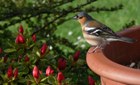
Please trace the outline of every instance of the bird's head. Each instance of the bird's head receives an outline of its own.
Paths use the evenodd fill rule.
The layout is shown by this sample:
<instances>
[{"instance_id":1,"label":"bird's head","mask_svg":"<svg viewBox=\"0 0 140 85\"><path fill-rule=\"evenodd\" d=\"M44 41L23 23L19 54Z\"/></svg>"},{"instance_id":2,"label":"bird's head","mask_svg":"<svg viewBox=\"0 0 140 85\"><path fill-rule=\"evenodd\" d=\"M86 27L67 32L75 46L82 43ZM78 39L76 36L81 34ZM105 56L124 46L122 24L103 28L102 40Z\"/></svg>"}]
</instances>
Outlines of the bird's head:
<instances>
[{"instance_id":1,"label":"bird's head","mask_svg":"<svg viewBox=\"0 0 140 85\"><path fill-rule=\"evenodd\" d=\"M81 25L83 25L87 22L93 20L92 17L85 12L79 12L78 14L74 16L74 20L75 19L79 21Z\"/></svg>"}]
</instances>

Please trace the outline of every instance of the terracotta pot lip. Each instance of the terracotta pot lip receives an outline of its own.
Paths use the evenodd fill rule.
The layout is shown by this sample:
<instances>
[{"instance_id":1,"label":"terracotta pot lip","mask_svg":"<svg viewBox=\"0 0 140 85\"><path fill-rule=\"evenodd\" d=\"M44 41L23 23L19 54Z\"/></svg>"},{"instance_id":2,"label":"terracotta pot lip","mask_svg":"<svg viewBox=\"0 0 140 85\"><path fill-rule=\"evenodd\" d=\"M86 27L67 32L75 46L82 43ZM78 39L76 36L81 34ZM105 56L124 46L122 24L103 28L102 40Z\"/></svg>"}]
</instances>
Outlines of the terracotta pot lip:
<instances>
[{"instance_id":1,"label":"terracotta pot lip","mask_svg":"<svg viewBox=\"0 0 140 85\"><path fill-rule=\"evenodd\" d=\"M121 82L123 83L136 84L140 84L140 70L127 67L116 63L112 61L106 57L101 49L98 49L98 51L94 53L88 53L87 51L86 60L88 65L90 69L99 75L106 78L111 79L115 81ZM120 32L118 33L122 35L128 32L130 32L137 29L140 29L140 26L136 26L134 27L130 28L132 29L127 29L124 31L122 32ZM89 50L89 51L94 48L92 47Z\"/></svg>"},{"instance_id":2,"label":"terracotta pot lip","mask_svg":"<svg viewBox=\"0 0 140 85\"><path fill-rule=\"evenodd\" d=\"M123 31L117 32L117 34L122 35L123 35L130 32L134 31L138 29L140 29L140 25L136 26L132 26L131 28L124 29Z\"/></svg>"}]
</instances>

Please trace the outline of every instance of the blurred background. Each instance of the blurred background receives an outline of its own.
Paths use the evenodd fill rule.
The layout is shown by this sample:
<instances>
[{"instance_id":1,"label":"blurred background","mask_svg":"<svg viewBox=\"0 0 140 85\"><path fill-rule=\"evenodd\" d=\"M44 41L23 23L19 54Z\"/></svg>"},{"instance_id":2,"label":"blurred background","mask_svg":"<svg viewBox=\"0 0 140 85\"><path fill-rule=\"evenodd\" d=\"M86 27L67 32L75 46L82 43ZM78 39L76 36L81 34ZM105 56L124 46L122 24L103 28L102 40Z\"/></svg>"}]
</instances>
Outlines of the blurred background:
<instances>
[{"instance_id":1,"label":"blurred background","mask_svg":"<svg viewBox=\"0 0 140 85\"><path fill-rule=\"evenodd\" d=\"M31 35L34 33L39 34L38 39L47 38L47 36L51 36L50 37L55 35L58 38L56 39L63 38L67 41L68 39L69 44L76 45L76 47L79 47L83 49L88 48L89 46L85 41L82 36L81 31L80 24L72 18L74 15L81 11L85 11L91 15L92 17L105 24L111 28L115 31L118 31L124 28L129 27L133 25L139 25L140 21L140 16L139 18L140 13L138 10L140 7L139 3L140 1L138 0L83 0L64 0L66 1L60 0L0 0L0 43L1 41L0 46L4 47L3 46L7 45L6 41L11 39L13 40L17 33L17 30L19 26L19 24L22 24L26 30ZM54 43L62 50L65 52L70 52L72 51L71 47L70 49L65 49L68 45L64 46L66 45L64 44L68 42L64 42L61 43L59 42ZM64 39L59 39L62 40ZM1 43L4 42L6 43ZM63 46L58 46L61 45Z\"/></svg>"},{"instance_id":2,"label":"blurred background","mask_svg":"<svg viewBox=\"0 0 140 85\"><path fill-rule=\"evenodd\" d=\"M85 60L86 53L90 46L86 43L82 35L81 30L80 24L75 20L73 18L78 12L83 11L87 12L90 15L95 19L103 23L108 26L113 30L116 32L121 31L134 25L139 25L140 23L140 16L139 18L140 13L139 9L140 7L139 2L140 4L140 0L0 0L0 46L3 50L2 56L1 54L0 57L4 56L6 54L10 58L18 58L16 57L22 54L24 57L27 53L30 58L34 55L30 54L33 52L35 57L36 56L34 52L38 51L39 49L37 48L41 47L42 43L47 43L47 45L49 49L50 50L49 55L45 55L47 58L47 56L51 56L52 58L56 58L56 60L51 62L56 64L53 65L57 65L56 61L60 56L66 58L67 60L71 60L71 55L73 55L78 49L81 52L79 62L78 60L78 65L73 72L73 68L71 73L76 75L72 78L74 82L80 82L75 85L79 85L83 84L83 79L88 76L86 75L92 75L92 76L95 80L99 80L99 77L98 77L88 69L88 67ZM21 25L22 25L24 29L24 31L23 35L26 39L26 44L27 48L23 46L17 45L15 43L16 36L18 35L18 30L20 26ZM37 39L35 44L35 46L33 42L29 42L32 35L36 34ZM24 47L23 48L20 52L16 52L20 47ZM46 64L47 63L42 64L42 60L41 65L41 66L46 65ZM5 67L1 63L0 67ZM1 73L6 71L4 70L8 68L6 67ZM32 62L31 61L32 65L37 64ZM69 73L66 70L65 74ZM84 84L85 85L88 83L86 82ZM75 71L78 72L75 74ZM28 50L28 46L30 47ZM47 65L50 65L50 63L48 64ZM44 70L43 66L42 69ZM31 68L32 69L33 65Z\"/></svg>"}]
</instances>

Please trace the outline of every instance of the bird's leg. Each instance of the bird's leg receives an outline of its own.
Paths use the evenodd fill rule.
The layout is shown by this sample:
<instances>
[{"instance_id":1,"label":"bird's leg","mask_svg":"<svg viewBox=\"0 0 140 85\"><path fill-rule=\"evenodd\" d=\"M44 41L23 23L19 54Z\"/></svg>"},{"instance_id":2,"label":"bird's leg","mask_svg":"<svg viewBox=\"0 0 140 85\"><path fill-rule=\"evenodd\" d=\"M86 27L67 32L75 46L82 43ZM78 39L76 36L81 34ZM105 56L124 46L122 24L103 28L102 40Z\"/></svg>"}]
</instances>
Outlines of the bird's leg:
<instances>
[{"instance_id":1,"label":"bird's leg","mask_svg":"<svg viewBox=\"0 0 140 85\"><path fill-rule=\"evenodd\" d=\"M93 50L93 52L97 52L97 49L101 47L97 45Z\"/></svg>"},{"instance_id":2,"label":"bird's leg","mask_svg":"<svg viewBox=\"0 0 140 85\"><path fill-rule=\"evenodd\" d=\"M89 51L87 52L89 53L93 53L98 51L95 50L99 48L98 44L95 48L95 46L93 46L94 48Z\"/></svg>"},{"instance_id":3,"label":"bird's leg","mask_svg":"<svg viewBox=\"0 0 140 85\"><path fill-rule=\"evenodd\" d=\"M98 48L103 49L102 45L98 45L95 47L96 46L92 46L96 48L94 48L87 52L90 53L98 52L97 48L98 50Z\"/></svg>"}]
</instances>

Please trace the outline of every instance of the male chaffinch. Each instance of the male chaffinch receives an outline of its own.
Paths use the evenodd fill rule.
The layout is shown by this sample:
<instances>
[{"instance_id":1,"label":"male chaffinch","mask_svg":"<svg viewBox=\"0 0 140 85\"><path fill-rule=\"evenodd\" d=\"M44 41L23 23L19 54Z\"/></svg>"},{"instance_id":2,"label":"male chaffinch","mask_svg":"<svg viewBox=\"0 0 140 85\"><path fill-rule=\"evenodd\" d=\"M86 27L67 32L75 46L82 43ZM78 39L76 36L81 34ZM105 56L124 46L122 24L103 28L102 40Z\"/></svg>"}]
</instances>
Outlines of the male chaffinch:
<instances>
[{"instance_id":1,"label":"male chaffinch","mask_svg":"<svg viewBox=\"0 0 140 85\"><path fill-rule=\"evenodd\" d=\"M84 12L81 12L77 14L74 18L78 20L81 25L82 29L83 35L86 40L90 45L95 46L95 49L94 47L93 52L96 51L97 48L104 48L104 45L105 47L108 43L109 45L109 42L116 41L120 41L130 43L132 43L136 40L127 37L123 37L118 35L110 29L110 28L96 20L91 17L91 16Z\"/></svg>"}]
</instances>

